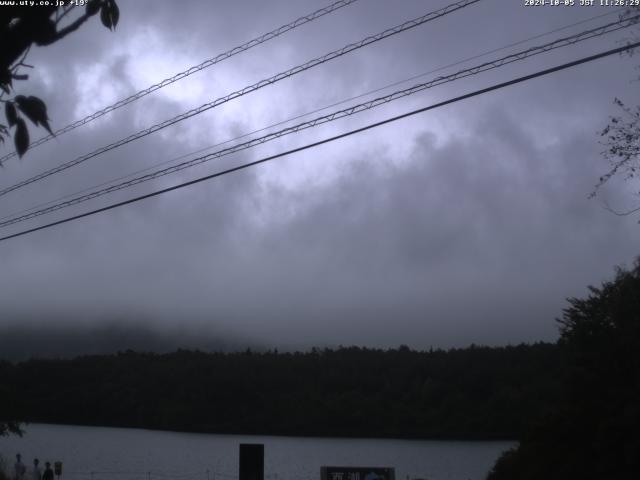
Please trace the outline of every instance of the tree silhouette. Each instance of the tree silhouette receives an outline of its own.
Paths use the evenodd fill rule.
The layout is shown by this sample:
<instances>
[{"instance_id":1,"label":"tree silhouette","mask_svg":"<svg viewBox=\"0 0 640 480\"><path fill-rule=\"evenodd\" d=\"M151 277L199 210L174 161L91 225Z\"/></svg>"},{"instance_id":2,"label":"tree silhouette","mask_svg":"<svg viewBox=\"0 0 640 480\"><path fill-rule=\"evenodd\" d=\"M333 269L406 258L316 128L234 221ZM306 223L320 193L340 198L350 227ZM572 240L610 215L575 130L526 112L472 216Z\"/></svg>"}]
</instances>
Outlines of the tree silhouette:
<instances>
[{"instance_id":1,"label":"tree silhouette","mask_svg":"<svg viewBox=\"0 0 640 480\"><path fill-rule=\"evenodd\" d=\"M611 116L607 125L600 133L602 139L601 143L606 148L602 153L604 157L609 163L609 170L599 178L595 188L590 197L595 197L599 189L612 178L617 175L621 175L626 179L637 179L640 172L640 106L630 107L618 98L614 98L614 103L621 111L621 115ZM628 8L620 17L629 18L640 14L640 7ZM640 211L640 207L621 212L615 210L606 205L607 210L618 215L628 215ZM637 33L630 38L624 39L628 43L637 42L640 38ZM633 49L623 54L633 56Z\"/></svg>"},{"instance_id":2,"label":"tree silhouette","mask_svg":"<svg viewBox=\"0 0 640 480\"><path fill-rule=\"evenodd\" d=\"M27 68L33 68L24 62L32 45L43 46L51 45L75 31L93 16L99 13L102 24L109 29L115 29L119 19L119 10L115 0L80 0L76 2L69 2L65 5L55 6L56 1L46 5L29 6L25 5L7 5L0 8L0 89L0 102L4 103L4 113L7 124L0 123L0 141L4 142L12 128L16 152L22 157L29 147L29 132L25 121L25 117L37 126L43 127L52 135L45 102L38 97L19 95L9 99L3 99L5 95L10 95L13 89L13 82L27 80L29 76L22 71ZM84 5L84 12L72 20L68 20L79 10L77 5Z\"/></svg>"},{"instance_id":3,"label":"tree silhouette","mask_svg":"<svg viewBox=\"0 0 640 480\"><path fill-rule=\"evenodd\" d=\"M15 434L20 435L23 433L20 427L20 423L15 421L0 421L0 436L5 436L11 434Z\"/></svg>"},{"instance_id":4,"label":"tree silhouette","mask_svg":"<svg viewBox=\"0 0 640 480\"><path fill-rule=\"evenodd\" d=\"M248 433L290 435L434 438L512 438L523 433L528 418L536 417L549 408L561 376L557 345L541 344L504 347L486 347L418 352L405 347L387 350L347 347L336 349L315 349L306 353L245 351L225 354L180 350L166 355L128 351L113 355L83 356L72 359L33 359L18 363L0 362L0 416L34 422L113 426L216 433Z\"/></svg>"},{"instance_id":5,"label":"tree silhouette","mask_svg":"<svg viewBox=\"0 0 640 480\"><path fill-rule=\"evenodd\" d=\"M499 460L490 476L489 480L568 479L617 479L640 478L640 377L640 256L631 270L618 269L614 280L604 283L601 288L589 287L590 293L586 299L569 299L570 307L566 309L560 323L561 338L559 343L567 358L568 366L564 399L553 414L533 427L518 448L507 453Z\"/></svg>"}]
</instances>

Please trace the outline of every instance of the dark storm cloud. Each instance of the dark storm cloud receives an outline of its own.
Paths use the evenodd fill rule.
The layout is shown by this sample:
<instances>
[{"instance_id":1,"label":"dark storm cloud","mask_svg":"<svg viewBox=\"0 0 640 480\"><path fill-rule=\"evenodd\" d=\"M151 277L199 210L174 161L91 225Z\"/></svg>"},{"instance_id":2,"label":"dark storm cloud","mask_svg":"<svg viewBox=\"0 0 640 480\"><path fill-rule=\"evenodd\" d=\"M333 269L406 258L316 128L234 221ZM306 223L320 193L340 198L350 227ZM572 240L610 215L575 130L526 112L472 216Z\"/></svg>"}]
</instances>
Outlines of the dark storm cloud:
<instances>
[{"instance_id":1,"label":"dark storm cloud","mask_svg":"<svg viewBox=\"0 0 640 480\"><path fill-rule=\"evenodd\" d=\"M435 147L429 134L417 140L410 162L403 167L375 166L363 159L350 164L336 184L280 199L282 203L295 202L296 214L266 234L266 248L260 253L271 260L255 287L263 311L279 311L281 315L261 327L268 336L267 325L293 328L298 336L309 330L326 342L336 335L347 343L380 336L382 344L403 338L398 332L413 331L409 344L462 344L474 341L518 342L526 336L548 339L555 338L554 318L559 315L566 296L585 292L579 279L607 274L622 252L635 254L634 227L628 229L629 239L612 243L607 230L594 234L594 222L616 229L616 220L601 211L594 212L586 197L590 183L574 181L579 168L594 173L597 167L587 150L567 138L567 148L537 149L516 123L498 110L492 110L492 123L471 126L479 138L457 139L443 147ZM276 211L287 207L275 201L271 208ZM569 164L573 168L557 169L556 162ZM286 319L298 319L292 327Z\"/></svg>"},{"instance_id":2,"label":"dark storm cloud","mask_svg":"<svg viewBox=\"0 0 640 480\"><path fill-rule=\"evenodd\" d=\"M101 349L163 349L195 345L200 331L203 338L290 348L339 344L437 346L551 340L557 336L553 319L561 314L567 296L583 295L586 286L608 277L614 265L633 260L640 235L635 219L614 217L588 196L603 169L597 133L613 110L612 93L633 97L632 65L616 59L451 106L274 163L238 173L131 206L0 244L0 336L12 339L40 331L73 345L98 342ZM60 175L0 199L2 215L154 164L288 117L596 13L559 10L554 16L507 7L504 2L489 0L477 9L394 38L308 73L243 98L107 154ZM122 22L115 34L95 25L63 44L34 51L33 62L44 72L31 91L45 98L57 127L76 118L83 107L132 93L147 74L156 81L166 71L175 72L315 9L318 3L282 1L226 4L170 2L121 2ZM431 2L363 2L195 76L31 152L3 169L2 185L9 184L325 52L446 4ZM503 75L498 73L437 89L376 114L295 137L111 196L109 200L123 199L319 138L486 85ZM530 72L547 62L565 61L589 50L585 46L508 70L508 75ZM102 326L117 320L118 336L129 321L134 327L128 342L112 340ZM57 214L53 219L106 204L101 200ZM606 191L612 201L624 201L624 190ZM609 39L594 47L610 47Z\"/></svg>"}]
</instances>

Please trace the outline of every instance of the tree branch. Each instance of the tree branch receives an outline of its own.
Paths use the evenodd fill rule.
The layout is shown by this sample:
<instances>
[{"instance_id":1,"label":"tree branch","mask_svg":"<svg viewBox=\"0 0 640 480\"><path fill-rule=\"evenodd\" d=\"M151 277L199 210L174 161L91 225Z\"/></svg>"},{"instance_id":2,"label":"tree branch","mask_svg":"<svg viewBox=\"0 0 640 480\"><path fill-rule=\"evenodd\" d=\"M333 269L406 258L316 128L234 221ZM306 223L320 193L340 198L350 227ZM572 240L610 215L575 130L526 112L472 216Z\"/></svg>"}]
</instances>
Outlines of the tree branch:
<instances>
[{"instance_id":1,"label":"tree branch","mask_svg":"<svg viewBox=\"0 0 640 480\"><path fill-rule=\"evenodd\" d=\"M603 200L602 204L601 206L606 210L618 216L628 216L639 211L640 211L640 206L637 207L627 211L618 211L614 209L610 206L606 200Z\"/></svg>"},{"instance_id":2,"label":"tree branch","mask_svg":"<svg viewBox=\"0 0 640 480\"><path fill-rule=\"evenodd\" d=\"M20 66L24 66L26 67L33 68L33 66L24 64L24 62L30 50L31 46L30 44L25 50L21 58L11 67L11 70L14 74Z\"/></svg>"},{"instance_id":3,"label":"tree branch","mask_svg":"<svg viewBox=\"0 0 640 480\"><path fill-rule=\"evenodd\" d=\"M55 33L57 34L45 43L42 43L42 45L49 45L63 38L67 35L73 32L78 29L81 25L87 21L91 17L85 12L83 15L67 26L60 30Z\"/></svg>"},{"instance_id":4,"label":"tree branch","mask_svg":"<svg viewBox=\"0 0 640 480\"><path fill-rule=\"evenodd\" d=\"M72 4L67 7L63 7L63 12L56 20L56 25L73 9L75 5L73 4Z\"/></svg>"}]
</instances>

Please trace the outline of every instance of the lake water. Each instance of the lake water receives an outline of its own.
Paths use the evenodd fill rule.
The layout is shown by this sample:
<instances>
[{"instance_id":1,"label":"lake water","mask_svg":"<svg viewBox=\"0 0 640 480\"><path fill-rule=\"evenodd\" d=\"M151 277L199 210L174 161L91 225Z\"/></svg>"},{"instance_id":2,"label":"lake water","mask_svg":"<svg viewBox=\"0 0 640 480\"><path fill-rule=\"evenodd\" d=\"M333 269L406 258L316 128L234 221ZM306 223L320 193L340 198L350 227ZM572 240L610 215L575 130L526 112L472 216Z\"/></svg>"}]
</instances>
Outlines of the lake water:
<instances>
[{"instance_id":1,"label":"lake water","mask_svg":"<svg viewBox=\"0 0 640 480\"><path fill-rule=\"evenodd\" d=\"M8 467L13 465L16 453L20 452L27 467L31 467L34 456L42 461L62 461L64 470L61 480L229 480L238 479L239 443L263 443L265 447L265 479L270 480L320 480L320 466L338 466L395 467L396 480L420 478L431 480L482 480L502 451L514 446L514 442L494 441L428 441L373 439L354 439L198 434L131 429L30 424L26 428L26 435L22 437L0 437L0 453Z\"/></svg>"}]
</instances>

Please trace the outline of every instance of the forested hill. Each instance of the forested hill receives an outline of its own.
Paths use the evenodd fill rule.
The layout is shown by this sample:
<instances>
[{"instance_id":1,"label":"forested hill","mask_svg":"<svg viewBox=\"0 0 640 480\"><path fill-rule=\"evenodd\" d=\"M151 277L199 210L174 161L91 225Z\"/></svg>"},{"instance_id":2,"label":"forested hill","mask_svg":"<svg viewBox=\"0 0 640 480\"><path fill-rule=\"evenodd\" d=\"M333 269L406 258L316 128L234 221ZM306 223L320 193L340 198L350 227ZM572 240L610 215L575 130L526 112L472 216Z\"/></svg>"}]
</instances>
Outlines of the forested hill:
<instances>
[{"instance_id":1,"label":"forested hill","mask_svg":"<svg viewBox=\"0 0 640 480\"><path fill-rule=\"evenodd\" d=\"M444 351L415 352L405 347L389 350L350 348L316 350L306 353L207 353L186 351L164 354L126 352L107 356L86 356L68 360L32 360L20 363L0 362L0 420L16 419L37 422L132 427L199 432L425 438L517 438L531 420L546 410L560 395L563 373L560 349L555 344L539 344L499 348L477 347Z\"/></svg>"}]
</instances>

